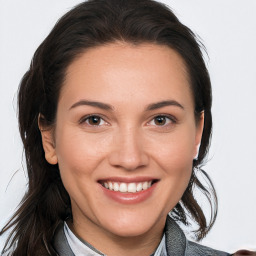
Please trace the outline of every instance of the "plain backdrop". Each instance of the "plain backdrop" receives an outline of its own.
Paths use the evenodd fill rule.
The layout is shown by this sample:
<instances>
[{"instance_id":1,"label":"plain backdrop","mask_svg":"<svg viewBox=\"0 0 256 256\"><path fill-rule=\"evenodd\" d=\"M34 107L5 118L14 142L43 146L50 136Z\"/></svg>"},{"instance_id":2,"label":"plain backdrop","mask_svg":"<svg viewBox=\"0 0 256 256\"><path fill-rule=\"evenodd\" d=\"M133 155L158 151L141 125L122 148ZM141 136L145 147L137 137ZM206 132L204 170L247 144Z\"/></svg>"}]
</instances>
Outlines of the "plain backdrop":
<instances>
[{"instance_id":1,"label":"plain backdrop","mask_svg":"<svg viewBox=\"0 0 256 256\"><path fill-rule=\"evenodd\" d=\"M241 248L256 249L256 152L256 49L256 0L216 0L212 1L198 0L165 0L164 3L171 7L180 20L200 36L208 51L209 57L206 61L211 76L213 89L213 132L212 145L205 169L212 179L216 187L219 198L219 209L217 221L212 230L202 243L211 247L231 252ZM24 193L26 188L26 178L22 160L22 146L19 136L17 120L16 94L20 79L28 68L33 54L58 19L73 6L82 1L76 0L22 0L0 0L0 226L2 226L13 213ZM4 238L0 236L0 250L3 246Z\"/></svg>"}]
</instances>

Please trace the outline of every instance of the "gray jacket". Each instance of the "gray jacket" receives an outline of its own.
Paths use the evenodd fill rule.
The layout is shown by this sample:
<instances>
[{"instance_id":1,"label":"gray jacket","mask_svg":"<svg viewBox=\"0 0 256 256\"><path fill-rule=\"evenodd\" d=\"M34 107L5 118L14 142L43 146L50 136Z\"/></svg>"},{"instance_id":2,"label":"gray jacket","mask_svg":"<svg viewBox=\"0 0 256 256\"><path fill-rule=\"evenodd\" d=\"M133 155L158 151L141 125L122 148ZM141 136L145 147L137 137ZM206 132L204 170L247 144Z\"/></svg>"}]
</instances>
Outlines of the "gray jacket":
<instances>
[{"instance_id":1,"label":"gray jacket","mask_svg":"<svg viewBox=\"0 0 256 256\"><path fill-rule=\"evenodd\" d=\"M167 218L165 230L166 240L166 247L168 256L223 256L232 255L227 253L215 250L212 249L187 240L182 230L174 220L168 216ZM75 256L70 248L64 233L63 225L58 228L55 237L54 242L54 246L56 250L60 256Z\"/></svg>"}]
</instances>

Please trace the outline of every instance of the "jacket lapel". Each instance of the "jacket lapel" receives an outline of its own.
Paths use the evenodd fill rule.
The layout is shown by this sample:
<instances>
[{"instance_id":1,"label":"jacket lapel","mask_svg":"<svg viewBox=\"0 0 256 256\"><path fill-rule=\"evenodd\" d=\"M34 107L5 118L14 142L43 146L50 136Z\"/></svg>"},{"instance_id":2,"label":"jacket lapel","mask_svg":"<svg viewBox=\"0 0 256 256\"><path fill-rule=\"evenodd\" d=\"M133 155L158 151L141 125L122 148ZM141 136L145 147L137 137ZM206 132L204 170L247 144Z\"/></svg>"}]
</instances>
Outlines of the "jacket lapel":
<instances>
[{"instance_id":1,"label":"jacket lapel","mask_svg":"<svg viewBox=\"0 0 256 256\"><path fill-rule=\"evenodd\" d=\"M168 215L167 217L165 229L166 241L166 247L168 256L181 256L185 255L185 253L187 245L187 240L183 232L176 222Z\"/></svg>"},{"instance_id":2,"label":"jacket lapel","mask_svg":"<svg viewBox=\"0 0 256 256\"><path fill-rule=\"evenodd\" d=\"M70 247L66 238L65 233L64 235L63 222L57 229L55 234L54 241L54 247L59 256L75 256Z\"/></svg>"}]
</instances>

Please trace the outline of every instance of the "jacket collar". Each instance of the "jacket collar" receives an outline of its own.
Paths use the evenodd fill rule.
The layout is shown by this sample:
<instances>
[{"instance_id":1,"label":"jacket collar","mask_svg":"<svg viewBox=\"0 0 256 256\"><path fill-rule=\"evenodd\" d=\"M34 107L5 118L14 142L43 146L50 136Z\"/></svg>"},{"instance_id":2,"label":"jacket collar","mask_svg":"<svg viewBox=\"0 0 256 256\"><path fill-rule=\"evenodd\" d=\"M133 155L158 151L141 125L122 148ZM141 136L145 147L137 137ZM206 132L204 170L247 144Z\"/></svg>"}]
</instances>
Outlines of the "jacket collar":
<instances>
[{"instance_id":1,"label":"jacket collar","mask_svg":"<svg viewBox=\"0 0 256 256\"><path fill-rule=\"evenodd\" d=\"M71 249L69 245L66 237L64 233L64 223L63 223L59 225L55 233L53 244L55 249L59 256L75 256Z\"/></svg>"},{"instance_id":2,"label":"jacket collar","mask_svg":"<svg viewBox=\"0 0 256 256\"><path fill-rule=\"evenodd\" d=\"M187 240L185 235L177 223L168 215L166 221L165 231L166 239L166 247L168 256L174 256L181 255L185 255L185 253L187 246Z\"/></svg>"}]
</instances>

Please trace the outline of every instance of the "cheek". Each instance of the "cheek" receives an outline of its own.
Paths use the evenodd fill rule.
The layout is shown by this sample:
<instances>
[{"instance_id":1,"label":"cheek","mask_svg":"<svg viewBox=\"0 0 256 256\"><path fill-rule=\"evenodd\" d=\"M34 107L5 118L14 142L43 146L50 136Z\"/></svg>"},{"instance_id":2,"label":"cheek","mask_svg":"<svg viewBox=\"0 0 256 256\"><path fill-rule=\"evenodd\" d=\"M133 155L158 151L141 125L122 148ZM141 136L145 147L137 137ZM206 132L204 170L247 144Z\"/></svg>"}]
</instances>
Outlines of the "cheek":
<instances>
[{"instance_id":1,"label":"cheek","mask_svg":"<svg viewBox=\"0 0 256 256\"><path fill-rule=\"evenodd\" d=\"M72 201L72 207L75 207L73 202L81 202L88 204L90 195L94 188L93 185L96 179L94 174L97 174L97 169L105 157L108 143L108 139L96 139L97 136L85 134L82 130L80 131L71 127L63 125L57 132L58 136L56 138L56 151L58 159L58 163L61 177L63 184L67 191Z\"/></svg>"},{"instance_id":2,"label":"cheek","mask_svg":"<svg viewBox=\"0 0 256 256\"><path fill-rule=\"evenodd\" d=\"M162 167L167 173L172 172L177 172L178 175L182 170L186 170L188 166L192 166L194 156L195 144L195 136L193 132L187 128L176 132L168 136L164 137L160 140L158 140L159 146L154 151L155 158Z\"/></svg>"},{"instance_id":3,"label":"cheek","mask_svg":"<svg viewBox=\"0 0 256 256\"><path fill-rule=\"evenodd\" d=\"M164 174L166 178L166 180L170 186L170 189L172 189L172 193L176 193L181 197L187 186L191 176L193 159L192 155L192 150L182 146L182 142L178 145L169 147L168 156L166 150L165 153L161 155L161 159L159 160L159 164L164 171Z\"/></svg>"},{"instance_id":4,"label":"cheek","mask_svg":"<svg viewBox=\"0 0 256 256\"><path fill-rule=\"evenodd\" d=\"M167 212L174 208L178 202L181 198L187 187L191 176L193 160L194 150L194 135L190 133L180 133L176 132L175 136L169 135L171 136L160 144L162 144L155 152L155 160L164 172L163 186L166 192L166 197L165 199L167 208Z\"/></svg>"},{"instance_id":5,"label":"cheek","mask_svg":"<svg viewBox=\"0 0 256 256\"><path fill-rule=\"evenodd\" d=\"M88 175L92 175L94 171L104 158L107 153L107 149L109 144L109 139L105 138L100 138L95 134L85 134L82 130L78 131L75 129L62 127L58 132L58 136L56 139L56 151L58 159L59 168L62 175L74 176L74 177L78 176L78 178L82 176Z\"/></svg>"}]
</instances>

